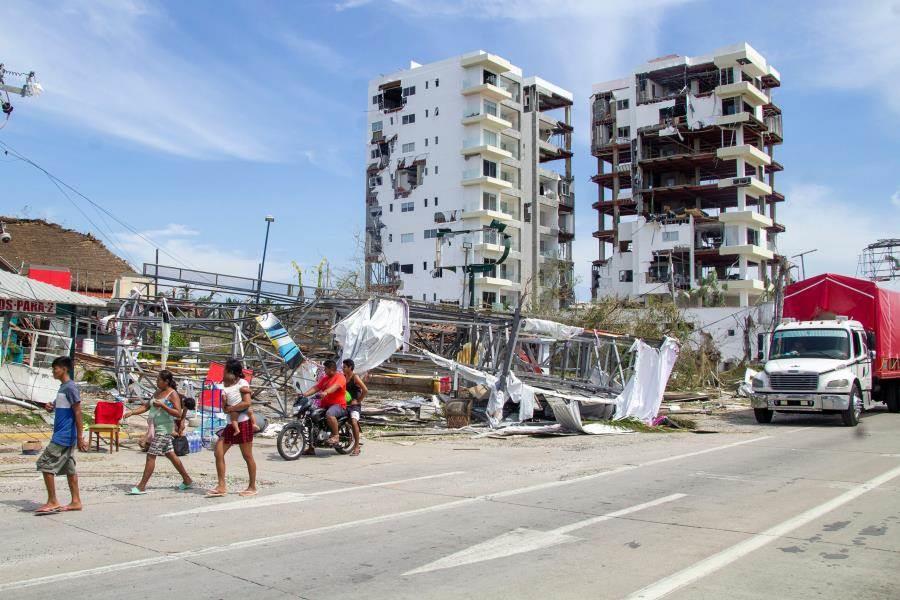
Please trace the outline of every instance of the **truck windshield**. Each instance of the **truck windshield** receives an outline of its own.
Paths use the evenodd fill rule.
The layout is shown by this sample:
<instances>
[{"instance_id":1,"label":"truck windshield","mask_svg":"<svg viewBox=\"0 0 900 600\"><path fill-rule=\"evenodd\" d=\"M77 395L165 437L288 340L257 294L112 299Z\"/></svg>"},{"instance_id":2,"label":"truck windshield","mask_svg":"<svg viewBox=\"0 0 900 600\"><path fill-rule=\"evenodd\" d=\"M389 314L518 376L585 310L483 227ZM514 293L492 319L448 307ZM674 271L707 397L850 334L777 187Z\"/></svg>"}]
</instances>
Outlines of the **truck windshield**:
<instances>
[{"instance_id":1,"label":"truck windshield","mask_svg":"<svg viewBox=\"0 0 900 600\"><path fill-rule=\"evenodd\" d=\"M813 358L846 359L850 357L850 339L847 331L838 329L794 329L775 332L771 346L770 359L789 358Z\"/></svg>"}]
</instances>

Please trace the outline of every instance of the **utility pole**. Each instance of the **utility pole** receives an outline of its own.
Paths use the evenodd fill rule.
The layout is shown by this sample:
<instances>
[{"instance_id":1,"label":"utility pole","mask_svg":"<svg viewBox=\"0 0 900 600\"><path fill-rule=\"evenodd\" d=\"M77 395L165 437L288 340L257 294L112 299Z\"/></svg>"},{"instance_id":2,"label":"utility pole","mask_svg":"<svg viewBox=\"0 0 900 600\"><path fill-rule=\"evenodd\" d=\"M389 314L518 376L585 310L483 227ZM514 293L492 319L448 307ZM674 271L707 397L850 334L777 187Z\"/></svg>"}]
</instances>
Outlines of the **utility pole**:
<instances>
[{"instance_id":1,"label":"utility pole","mask_svg":"<svg viewBox=\"0 0 900 600\"><path fill-rule=\"evenodd\" d=\"M256 299L257 306L260 302L261 287L263 276L266 257L270 226L275 220L274 216L270 215L265 216L266 226L266 230L263 253L258 275Z\"/></svg>"}]
</instances>

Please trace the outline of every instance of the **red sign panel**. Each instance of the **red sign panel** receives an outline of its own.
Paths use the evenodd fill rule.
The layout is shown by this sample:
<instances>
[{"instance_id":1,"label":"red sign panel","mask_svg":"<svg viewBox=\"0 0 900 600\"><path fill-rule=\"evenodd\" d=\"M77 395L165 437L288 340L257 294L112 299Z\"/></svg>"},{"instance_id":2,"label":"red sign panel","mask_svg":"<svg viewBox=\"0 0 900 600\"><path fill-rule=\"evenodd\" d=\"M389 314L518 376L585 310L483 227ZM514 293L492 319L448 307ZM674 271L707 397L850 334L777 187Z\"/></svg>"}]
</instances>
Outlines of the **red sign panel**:
<instances>
[{"instance_id":1,"label":"red sign panel","mask_svg":"<svg viewBox=\"0 0 900 600\"><path fill-rule=\"evenodd\" d=\"M0 312L13 312L39 314L56 314L56 304L52 302L41 301L22 299L13 299L0 297Z\"/></svg>"}]
</instances>

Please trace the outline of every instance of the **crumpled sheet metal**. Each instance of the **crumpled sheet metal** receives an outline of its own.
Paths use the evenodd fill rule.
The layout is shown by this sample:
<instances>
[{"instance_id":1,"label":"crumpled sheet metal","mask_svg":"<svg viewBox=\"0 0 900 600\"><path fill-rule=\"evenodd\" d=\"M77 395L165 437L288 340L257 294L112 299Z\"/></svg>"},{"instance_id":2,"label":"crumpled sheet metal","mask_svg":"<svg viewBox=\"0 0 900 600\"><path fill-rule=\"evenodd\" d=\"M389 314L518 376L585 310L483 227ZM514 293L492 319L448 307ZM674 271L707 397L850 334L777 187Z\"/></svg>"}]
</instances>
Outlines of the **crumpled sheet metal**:
<instances>
[{"instance_id":1,"label":"crumpled sheet metal","mask_svg":"<svg viewBox=\"0 0 900 600\"><path fill-rule=\"evenodd\" d=\"M356 373L364 373L378 366L387 360L408 342L409 328L409 309L406 301L385 299L370 299L334 326L334 333L336 340L342 349L341 360L350 359L354 360Z\"/></svg>"}]
</instances>

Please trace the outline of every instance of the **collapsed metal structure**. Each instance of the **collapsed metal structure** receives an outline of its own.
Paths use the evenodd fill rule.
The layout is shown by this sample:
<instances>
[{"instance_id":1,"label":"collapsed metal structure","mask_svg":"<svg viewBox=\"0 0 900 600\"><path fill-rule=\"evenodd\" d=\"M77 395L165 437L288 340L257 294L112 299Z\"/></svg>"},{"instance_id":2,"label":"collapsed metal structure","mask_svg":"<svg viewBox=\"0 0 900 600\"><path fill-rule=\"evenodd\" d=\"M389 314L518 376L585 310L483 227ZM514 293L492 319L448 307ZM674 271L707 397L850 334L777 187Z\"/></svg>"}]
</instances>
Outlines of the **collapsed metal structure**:
<instances>
[{"instance_id":1,"label":"collapsed metal structure","mask_svg":"<svg viewBox=\"0 0 900 600\"><path fill-rule=\"evenodd\" d=\"M246 368L252 370L254 397L284 416L301 379L297 369L286 365L256 321L256 314L275 314L305 356L317 362L340 355L332 333L334 325L372 297L352 292L267 281L155 264L144 264L143 274L151 282L143 292L135 290L127 300L112 301L110 315L101 320L103 329L114 336L97 336L97 357L81 356L87 362L94 360L114 372L118 394L131 400L146 399L154 388L155 374L166 367L189 385L202 385L210 363L234 357L241 358ZM441 370L425 355L424 350L490 374L499 374L506 367L525 383L578 396L612 398L622 390L633 368L629 351L635 339L603 332L587 331L564 340L520 332L518 315L409 301L409 344L374 371L408 376L441 374Z\"/></svg>"}]
</instances>

